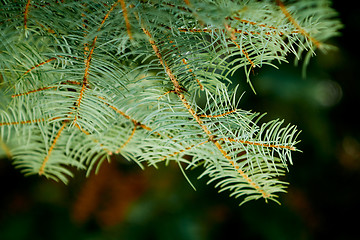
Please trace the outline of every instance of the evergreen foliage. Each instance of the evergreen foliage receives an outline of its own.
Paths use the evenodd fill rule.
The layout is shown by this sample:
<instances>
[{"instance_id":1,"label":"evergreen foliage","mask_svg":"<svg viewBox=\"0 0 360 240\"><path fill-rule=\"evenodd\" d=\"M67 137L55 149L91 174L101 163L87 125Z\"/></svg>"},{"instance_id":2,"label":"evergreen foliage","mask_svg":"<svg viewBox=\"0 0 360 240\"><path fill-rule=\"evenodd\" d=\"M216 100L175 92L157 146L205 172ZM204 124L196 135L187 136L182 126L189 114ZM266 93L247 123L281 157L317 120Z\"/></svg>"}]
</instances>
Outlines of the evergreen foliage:
<instances>
[{"instance_id":1,"label":"evergreen foliage","mask_svg":"<svg viewBox=\"0 0 360 240\"><path fill-rule=\"evenodd\" d=\"M115 153L142 166L163 164L175 161L188 169L200 166L205 168L201 177L206 175L221 191L230 190L233 196L242 198L242 202L261 198L275 200L278 193L284 192L287 184L280 179L286 171L296 144L299 131L292 125L284 125L281 119L263 123L260 114L239 109L239 87L230 88L231 75L240 69L244 69L249 85L251 74L266 64L275 66L276 62L286 62L287 55L294 54L297 59L304 57L306 64L316 49L327 50L326 40L336 35L340 25L327 0L280 1L230 0L169 0L165 1L149 0L51 1L29 0L12 1L2 0L0 10L0 67L1 71L0 100L0 142L7 154L12 157L14 165L26 175L37 174L66 183L71 175L70 166L90 172Z\"/></svg>"}]
</instances>

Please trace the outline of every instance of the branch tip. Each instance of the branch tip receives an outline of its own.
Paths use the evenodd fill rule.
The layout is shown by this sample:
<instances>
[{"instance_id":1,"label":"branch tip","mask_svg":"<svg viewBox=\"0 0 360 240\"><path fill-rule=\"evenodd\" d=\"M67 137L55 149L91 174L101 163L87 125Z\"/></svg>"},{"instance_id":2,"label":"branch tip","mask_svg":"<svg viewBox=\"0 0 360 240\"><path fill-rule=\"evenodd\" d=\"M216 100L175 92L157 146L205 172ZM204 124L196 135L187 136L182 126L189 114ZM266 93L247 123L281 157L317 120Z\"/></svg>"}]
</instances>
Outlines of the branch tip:
<instances>
[{"instance_id":1,"label":"branch tip","mask_svg":"<svg viewBox=\"0 0 360 240\"><path fill-rule=\"evenodd\" d=\"M299 32L300 33L311 41L316 47L320 48L322 44L322 43L317 40L311 36L309 34L306 30L302 28L299 24L290 13L286 8L282 1L280 0L276 0L276 2L282 12L286 17L289 21L291 23L292 23Z\"/></svg>"},{"instance_id":2,"label":"branch tip","mask_svg":"<svg viewBox=\"0 0 360 240\"><path fill-rule=\"evenodd\" d=\"M66 125L66 123L65 121L60 129L59 129L57 134L54 139L52 144L49 149L46 156L43 161L38 172L39 175L43 175L45 172L45 168L48 161L55 146L60 136Z\"/></svg>"}]
</instances>

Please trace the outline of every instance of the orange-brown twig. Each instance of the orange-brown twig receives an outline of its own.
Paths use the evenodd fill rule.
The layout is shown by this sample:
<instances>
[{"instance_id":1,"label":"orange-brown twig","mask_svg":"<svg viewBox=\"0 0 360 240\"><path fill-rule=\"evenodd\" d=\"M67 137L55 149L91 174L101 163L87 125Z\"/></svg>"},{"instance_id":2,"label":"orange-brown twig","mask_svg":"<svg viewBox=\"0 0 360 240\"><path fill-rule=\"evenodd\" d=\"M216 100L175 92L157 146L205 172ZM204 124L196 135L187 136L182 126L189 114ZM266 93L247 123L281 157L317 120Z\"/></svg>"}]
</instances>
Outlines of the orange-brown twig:
<instances>
[{"instance_id":1,"label":"orange-brown twig","mask_svg":"<svg viewBox=\"0 0 360 240\"><path fill-rule=\"evenodd\" d=\"M54 88L58 88L58 86L47 86L49 87L44 87L28 91L29 92L17 93L19 94L14 94L11 96L12 98L22 96L27 95L38 92ZM67 83L75 85L80 85L81 83L74 81L73 81L68 80L63 83L60 84L64 84Z\"/></svg>"},{"instance_id":2,"label":"orange-brown twig","mask_svg":"<svg viewBox=\"0 0 360 240\"><path fill-rule=\"evenodd\" d=\"M195 79L199 86L201 90L204 90L204 88L199 79L197 78L196 77L194 73L193 72L193 71L188 65L187 61L184 59L182 59L182 61L186 66L186 67L188 70L192 75Z\"/></svg>"},{"instance_id":3,"label":"orange-brown twig","mask_svg":"<svg viewBox=\"0 0 360 240\"><path fill-rule=\"evenodd\" d=\"M40 23L37 22L37 23L40 27L44 29L48 32L55 35L56 37L57 35L54 30L50 28L45 26Z\"/></svg>"},{"instance_id":4,"label":"orange-brown twig","mask_svg":"<svg viewBox=\"0 0 360 240\"><path fill-rule=\"evenodd\" d=\"M197 33L210 33L216 31L214 32L225 31L220 29L215 28L211 29L210 28L198 29L179 28L178 28L178 31L186 33L186 32ZM231 33L233 34L238 33L236 34L253 35L259 35L263 34L260 32L254 31L245 31L240 29L234 28L232 28ZM280 35L284 35L284 33L283 32L269 31L267 32L262 33L266 35L276 35L274 34ZM299 31L293 31L290 33L299 33Z\"/></svg>"},{"instance_id":5,"label":"orange-brown twig","mask_svg":"<svg viewBox=\"0 0 360 240\"><path fill-rule=\"evenodd\" d=\"M26 6L25 5L24 18L24 28L27 29L28 14L29 10L30 2L30 0L28 0Z\"/></svg>"},{"instance_id":6,"label":"orange-brown twig","mask_svg":"<svg viewBox=\"0 0 360 240\"><path fill-rule=\"evenodd\" d=\"M261 24L251 21L239 18L240 17L230 17L232 18L239 21L243 23L249 24L255 26L263 27L264 28L268 28L273 30L277 30L279 29L273 26L269 26L265 24ZM267 35L274 34L284 35L286 33L279 31L275 32L268 32L264 33ZM293 31L291 31L290 34L299 33L298 29ZM225 18L228 19L229 19L229 17ZM239 31L238 29L237 31Z\"/></svg>"},{"instance_id":7,"label":"orange-brown twig","mask_svg":"<svg viewBox=\"0 0 360 240\"><path fill-rule=\"evenodd\" d=\"M238 142L239 142L243 144L259 146L271 148L277 148L288 149L293 151L296 150L295 147L283 145L267 144L258 142L254 142L245 140L229 138L222 138L218 139L221 141Z\"/></svg>"},{"instance_id":8,"label":"orange-brown twig","mask_svg":"<svg viewBox=\"0 0 360 240\"><path fill-rule=\"evenodd\" d=\"M313 42L314 45L319 48L320 46L321 48L321 42L320 42L308 34L299 24L292 16L286 8L284 4L283 4L281 0L276 0L277 3L280 8L280 9L287 18L295 27L298 31L312 42Z\"/></svg>"},{"instance_id":9,"label":"orange-brown twig","mask_svg":"<svg viewBox=\"0 0 360 240\"><path fill-rule=\"evenodd\" d=\"M36 65L27 70L24 74L25 75L27 74L34 69L47 63L57 59L56 57L54 57L47 59L47 60Z\"/></svg>"},{"instance_id":10,"label":"orange-brown twig","mask_svg":"<svg viewBox=\"0 0 360 240\"><path fill-rule=\"evenodd\" d=\"M135 132L137 128L137 124L134 124L134 127L130 135L126 141L121 145L119 149L117 149L115 153L117 154L121 152L121 151L131 140L135 134Z\"/></svg>"},{"instance_id":11,"label":"orange-brown twig","mask_svg":"<svg viewBox=\"0 0 360 240\"><path fill-rule=\"evenodd\" d=\"M27 74L36 68L37 68L45 64L57 59L57 58L58 57L59 58L63 58L63 56L59 55L58 54L57 57L55 57L50 58L38 64L37 64L26 71L23 75L26 75ZM72 58L77 59L76 57L66 56ZM68 82L70 82L69 80Z\"/></svg>"},{"instance_id":12,"label":"orange-brown twig","mask_svg":"<svg viewBox=\"0 0 360 240\"><path fill-rule=\"evenodd\" d=\"M259 24L255 22L247 20L241 19L237 17L232 17L235 19L241 22L256 26L265 27L263 28L268 28L276 30L277 28L273 26L269 26L265 24Z\"/></svg>"},{"instance_id":13,"label":"orange-brown twig","mask_svg":"<svg viewBox=\"0 0 360 240\"><path fill-rule=\"evenodd\" d=\"M170 90L166 92L159 97L158 96L158 100L159 100L164 96L170 93L176 92L174 90Z\"/></svg>"},{"instance_id":14,"label":"orange-brown twig","mask_svg":"<svg viewBox=\"0 0 360 240\"><path fill-rule=\"evenodd\" d=\"M42 122L46 120L43 118L41 119L30 120L15 122L17 121L13 122L0 122L0 126L7 126L14 125L29 124L33 123Z\"/></svg>"},{"instance_id":15,"label":"orange-brown twig","mask_svg":"<svg viewBox=\"0 0 360 240\"><path fill-rule=\"evenodd\" d=\"M121 4L122 9L125 22L128 35L130 39L133 39L131 31L131 27L128 17L126 5L125 0L119 0Z\"/></svg>"},{"instance_id":16,"label":"orange-brown twig","mask_svg":"<svg viewBox=\"0 0 360 240\"><path fill-rule=\"evenodd\" d=\"M116 112L123 116L127 119L131 120L130 116L127 115L123 112L114 106L113 106L106 102L106 99L100 96L97 97L102 100L103 100L103 103L108 106Z\"/></svg>"},{"instance_id":17,"label":"orange-brown twig","mask_svg":"<svg viewBox=\"0 0 360 240\"><path fill-rule=\"evenodd\" d=\"M217 115L199 115L199 117L208 118L215 118L222 117L226 115L228 115L232 113L236 112L236 109L229 111L225 113Z\"/></svg>"},{"instance_id":18,"label":"orange-brown twig","mask_svg":"<svg viewBox=\"0 0 360 240\"><path fill-rule=\"evenodd\" d=\"M105 102L105 98L98 96L99 99L103 100L103 103L112 109L116 112L121 115L127 119L132 121L136 126L139 126L144 129L151 132L152 130L152 129L144 124L143 124L136 120L131 118L129 115L125 114L125 113L114 106L109 104L110 103ZM155 132L153 133L161 136L159 133Z\"/></svg>"},{"instance_id":19,"label":"orange-brown twig","mask_svg":"<svg viewBox=\"0 0 360 240\"><path fill-rule=\"evenodd\" d=\"M201 90L204 90L204 88L200 81L195 75L192 69L190 68L188 63L185 58L182 58L182 61L183 63L191 74L195 79L199 86ZM176 46L175 44L171 45L176 49L177 49L177 50L179 53L180 55L180 52ZM174 43L171 39L170 42L170 43Z\"/></svg>"},{"instance_id":20,"label":"orange-brown twig","mask_svg":"<svg viewBox=\"0 0 360 240\"><path fill-rule=\"evenodd\" d=\"M77 123L75 121L74 126L77 128L86 135L90 135L90 133L84 129Z\"/></svg>"},{"instance_id":21,"label":"orange-brown twig","mask_svg":"<svg viewBox=\"0 0 360 240\"><path fill-rule=\"evenodd\" d=\"M218 141L216 141L215 144L225 158L229 160L229 162L244 179L254 188L262 194L262 195L265 199L271 196L270 195L270 194L265 192L263 189L262 190L258 184L257 184L237 165L235 163L232 159L226 152L222 147Z\"/></svg>"},{"instance_id":22,"label":"orange-brown twig","mask_svg":"<svg viewBox=\"0 0 360 240\"><path fill-rule=\"evenodd\" d=\"M21 96L28 95L32 93L38 92L46 90L53 88L57 88L57 86L50 86L48 87L44 87L33 90L23 93L15 94L11 96L12 98Z\"/></svg>"},{"instance_id":23,"label":"orange-brown twig","mask_svg":"<svg viewBox=\"0 0 360 240\"><path fill-rule=\"evenodd\" d=\"M244 54L246 58L254 69L256 66L252 60L250 58L247 52L244 47L240 47L233 39L232 41L240 50L241 48L242 53Z\"/></svg>"},{"instance_id":24,"label":"orange-brown twig","mask_svg":"<svg viewBox=\"0 0 360 240\"><path fill-rule=\"evenodd\" d=\"M182 28L178 28L179 31L182 32L203 33L202 32L210 33L214 31L216 32L220 30L216 28L212 29L207 29L209 28L203 29L192 29ZM238 29L233 28L233 32L235 33L249 35L260 35L260 32L250 31L249 32ZM268 35L273 34L273 33L266 32L265 34Z\"/></svg>"},{"instance_id":25,"label":"orange-brown twig","mask_svg":"<svg viewBox=\"0 0 360 240\"><path fill-rule=\"evenodd\" d=\"M198 144L195 144L180 150L172 153L168 155L161 158L160 161L164 161L167 158L172 157L184 152L196 147L200 146L210 141L208 140L205 141Z\"/></svg>"},{"instance_id":26,"label":"orange-brown twig","mask_svg":"<svg viewBox=\"0 0 360 240\"><path fill-rule=\"evenodd\" d=\"M119 2L115 2L109 10L105 16L100 24L100 25L97 30L98 31L100 31L101 28L109 16L110 14L118 3ZM120 0L118 1L122 1L124 0Z\"/></svg>"},{"instance_id":27,"label":"orange-brown twig","mask_svg":"<svg viewBox=\"0 0 360 240\"><path fill-rule=\"evenodd\" d=\"M59 130L53 141L53 142L50 147L45 158L44 159L40 168L38 172L39 176L40 175L44 174L46 165L56 144L62 132L65 129L66 123L65 121L62 126Z\"/></svg>"}]
</instances>

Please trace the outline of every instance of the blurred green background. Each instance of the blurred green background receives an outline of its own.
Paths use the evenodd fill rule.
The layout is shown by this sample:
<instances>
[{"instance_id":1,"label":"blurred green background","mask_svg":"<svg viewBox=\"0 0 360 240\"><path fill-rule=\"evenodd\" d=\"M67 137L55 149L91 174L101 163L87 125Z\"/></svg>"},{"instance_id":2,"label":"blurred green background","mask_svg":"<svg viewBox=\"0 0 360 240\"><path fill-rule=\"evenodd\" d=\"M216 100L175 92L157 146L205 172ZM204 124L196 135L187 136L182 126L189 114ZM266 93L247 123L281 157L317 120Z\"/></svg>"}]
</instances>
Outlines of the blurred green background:
<instances>
[{"instance_id":1,"label":"blurred green background","mask_svg":"<svg viewBox=\"0 0 360 240\"><path fill-rule=\"evenodd\" d=\"M266 119L281 118L298 126L302 131L300 136L301 142L298 146L303 152L296 152L293 157L294 165L290 167L287 179L290 183L287 194L280 195L281 206L274 203L265 203L261 200L247 203L239 208L239 200L229 198L227 192L218 194L213 185L206 185L206 178L197 181L197 176L201 173L200 169L187 173L198 191L194 191L183 176L177 165L142 171L134 164L129 164L122 160L103 165L98 175L87 179L78 171L75 178L66 186L36 177L23 177L6 158L0 159L0 240L45 239L87 239L91 240L106 239L205 240L222 239L275 240L290 239L358 239L358 227L360 184L360 136L357 113L359 105L358 57L360 53L356 34L360 29L360 18L356 7L351 8L339 0L333 2L345 27L341 31L343 35L331 41L338 49L324 54L318 51L316 57L311 60L306 72L306 78L302 77L301 66L295 67L292 63L279 65L280 71L269 67L254 71L252 78L257 94L256 96L242 79L241 88L245 92L239 107L258 112L268 112Z\"/></svg>"}]
</instances>

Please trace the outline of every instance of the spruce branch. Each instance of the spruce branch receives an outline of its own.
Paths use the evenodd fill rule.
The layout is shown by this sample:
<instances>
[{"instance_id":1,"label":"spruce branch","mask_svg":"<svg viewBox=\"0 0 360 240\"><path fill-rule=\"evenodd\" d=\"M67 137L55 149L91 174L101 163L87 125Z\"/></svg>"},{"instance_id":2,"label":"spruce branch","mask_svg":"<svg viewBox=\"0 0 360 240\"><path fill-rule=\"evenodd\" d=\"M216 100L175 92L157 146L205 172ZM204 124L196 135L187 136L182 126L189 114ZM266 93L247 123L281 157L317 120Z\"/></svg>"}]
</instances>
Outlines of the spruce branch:
<instances>
[{"instance_id":1,"label":"spruce branch","mask_svg":"<svg viewBox=\"0 0 360 240\"><path fill-rule=\"evenodd\" d=\"M262 115L240 109L239 87L232 89L226 86L233 81L229 76L240 69L244 70L250 85L251 71L260 69L264 64L276 67L276 62L285 62L288 55L293 54L300 60L306 51L305 64L316 49L325 50L329 48L325 41L337 34L341 26L327 0L277 1L226 1L218 0L176 1L139 1L135 0L99 1L62 1L46 2L35 0L10 1L2 0L0 11L0 87L2 103L0 107L0 143L6 154L12 158L15 166L27 175L39 175L66 183L72 175L69 166L87 170L87 176L113 155L119 154L143 168L173 161L177 162L182 171L195 167L205 167L200 177L206 176L222 191L230 191L233 197L242 197L242 203L255 199L275 200L278 194L285 191L287 183L280 180L287 171L297 144L299 132L294 125L284 125L284 120L262 121Z\"/></svg>"}]
</instances>

